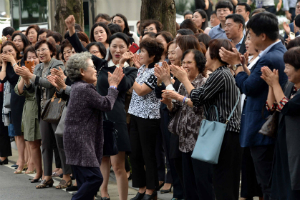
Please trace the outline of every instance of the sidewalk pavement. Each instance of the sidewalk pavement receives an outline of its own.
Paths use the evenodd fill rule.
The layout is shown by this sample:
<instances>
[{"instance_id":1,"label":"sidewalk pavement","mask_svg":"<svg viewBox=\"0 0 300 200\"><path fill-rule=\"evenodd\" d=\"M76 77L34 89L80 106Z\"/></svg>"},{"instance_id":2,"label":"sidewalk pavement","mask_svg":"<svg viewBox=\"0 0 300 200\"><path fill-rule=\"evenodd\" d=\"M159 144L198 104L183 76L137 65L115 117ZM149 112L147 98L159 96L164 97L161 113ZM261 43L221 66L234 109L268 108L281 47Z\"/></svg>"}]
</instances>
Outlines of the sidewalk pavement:
<instances>
[{"instance_id":1,"label":"sidewalk pavement","mask_svg":"<svg viewBox=\"0 0 300 200\"><path fill-rule=\"evenodd\" d=\"M119 200L118 189L116 182L116 178L115 177L114 172L111 172L108 186L108 191L111 200ZM129 181L128 198L129 199L133 198L136 194L138 190L138 188L133 188L132 185L132 181ZM18 156L18 151L14 148L12 148L12 156L8 157L10 163L16 163ZM173 196L173 193L161 194L158 191L158 200L171 200ZM55 181L54 186L56 186L59 182L62 179L55 177L54 180ZM55 169L55 163L53 163L53 169ZM99 197L96 199L100 199L100 192L98 193ZM70 193L72 193L71 191Z\"/></svg>"}]
</instances>

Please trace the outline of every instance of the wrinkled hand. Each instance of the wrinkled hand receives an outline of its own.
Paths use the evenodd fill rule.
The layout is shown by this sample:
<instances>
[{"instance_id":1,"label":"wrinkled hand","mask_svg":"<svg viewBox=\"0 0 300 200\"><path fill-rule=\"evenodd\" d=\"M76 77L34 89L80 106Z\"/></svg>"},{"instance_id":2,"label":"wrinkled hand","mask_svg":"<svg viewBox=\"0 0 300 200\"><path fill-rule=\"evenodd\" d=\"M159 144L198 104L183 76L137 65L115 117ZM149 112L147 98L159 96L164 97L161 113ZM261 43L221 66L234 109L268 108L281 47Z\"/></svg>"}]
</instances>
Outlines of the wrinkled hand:
<instances>
[{"instance_id":1,"label":"wrinkled hand","mask_svg":"<svg viewBox=\"0 0 300 200\"><path fill-rule=\"evenodd\" d=\"M172 104L172 103L171 99L165 98L164 98L160 101L163 103L166 105L167 105L168 108L171 108Z\"/></svg>"},{"instance_id":2,"label":"wrinkled hand","mask_svg":"<svg viewBox=\"0 0 300 200\"><path fill-rule=\"evenodd\" d=\"M47 79L51 84L52 85L59 91L60 89L56 83L55 80L55 75L51 75L47 76Z\"/></svg>"},{"instance_id":3,"label":"wrinkled hand","mask_svg":"<svg viewBox=\"0 0 300 200\"><path fill-rule=\"evenodd\" d=\"M25 80L27 80L31 79L32 75L33 75L30 71L29 69L24 66L22 67L16 66L15 69L15 73L20 76Z\"/></svg>"},{"instance_id":4,"label":"wrinkled hand","mask_svg":"<svg viewBox=\"0 0 300 200\"><path fill-rule=\"evenodd\" d=\"M75 27L75 17L73 15L69 15L65 20L65 23L67 27L69 30L74 27Z\"/></svg>"},{"instance_id":5,"label":"wrinkled hand","mask_svg":"<svg viewBox=\"0 0 300 200\"><path fill-rule=\"evenodd\" d=\"M61 89L65 90L67 85L65 83L64 79L62 77L56 76L55 77L55 82L57 86Z\"/></svg>"},{"instance_id":6,"label":"wrinkled hand","mask_svg":"<svg viewBox=\"0 0 300 200\"><path fill-rule=\"evenodd\" d=\"M274 69L273 68L273 72L271 71L269 67L265 66L261 68L262 75L261 76L262 79L266 81L265 82L270 86L273 87L274 85L279 83L279 79L278 70Z\"/></svg>"},{"instance_id":7,"label":"wrinkled hand","mask_svg":"<svg viewBox=\"0 0 300 200\"><path fill-rule=\"evenodd\" d=\"M180 99L181 97L181 95L176 92L172 90L163 90L162 97L168 99L173 99L178 101L182 100Z\"/></svg>"},{"instance_id":8,"label":"wrinkled hand","mask_svg":"<svg viewBox=\"0 0 300 200\"><path fill-rule=\"evenodd\" d=\"M173 65L170 65L170 69L172 74L181 82L182 82L186 79L188 79L188 76L186 70L181 67Z\"/></svg>"},{"instance_id":9,"label":"wrinkled hand","mask_svg":"<svg viewBox=\"0 0 300 200\"><path fill-rule=\"evenodd\" d=\"M122 54L122 56L120 60L120 64L124 64L127 60L132 59L134 56L135 55L131 52L124 52L126 53Z\"/></svg>"},{"instance_id":10,"label":"wrinkled hand","mask_svg":"<svg viewBox=\"0 0 300 200\"><path fill-rule=\"evenodd\" d=\"M132 59L136 68L139 69L141 67L140 58L138 54L134 54L133 58Z\"/></svg>"},{"instance_id":11,"label":"wrinkled hand","mask_svg":"<svg viewBox=\"0 0 300 200\"><path fill-rule=\"evenodd\" d=\"M118 86L120 82L123 78L124 76L123 69L119 67L120 68L116 68L113 73L112 75L109 71L108 74L108 82L110 86L118 87Z\"/></svg>"},{"instance_id":12,"label":"wrinkled hand","mask_svg":"<svg viewBox=\"0 0 300 200\"><path fill-rule=\"evenodd\" d=\"M59 67L59 69L54 68L50 70L52 76L56 76L55 75L62 78L64 80L66 77L63 70Z\"/></svg>"},{"instance_id":13,"label":"wrinkled hand","mask_svg":"<svg viewBox=\"0 0 300 200\"><path fill-rule=\"evenodd\" d=\"M220 51L219 49L219 54L222 60L223 61L231 65L235 65L241 63L241 61L240 54L236 48L233 48L233 52L231 51L226 50L224 47L221 47Z\"/></svg>"},{"instance_id":14,"label":"wrinkled hand","mask_svg":"<svg viewBox=\"0 0 300 200\"><path fill-rule=\"evenodd\" d=\"M283 27L286 34L289 35L289 34L291 31L291 30L288 23L287 22L283 22Z\"/></svg>"}]
</instances>

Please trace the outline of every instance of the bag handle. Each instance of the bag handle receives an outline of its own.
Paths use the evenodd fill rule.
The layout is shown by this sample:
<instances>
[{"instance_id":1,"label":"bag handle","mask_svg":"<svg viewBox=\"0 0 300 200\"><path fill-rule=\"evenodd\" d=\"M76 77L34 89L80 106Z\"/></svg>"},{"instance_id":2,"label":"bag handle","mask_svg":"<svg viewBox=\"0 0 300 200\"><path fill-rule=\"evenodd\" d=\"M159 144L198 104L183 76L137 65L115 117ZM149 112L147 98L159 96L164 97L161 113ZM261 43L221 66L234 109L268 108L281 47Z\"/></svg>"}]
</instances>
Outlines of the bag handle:
<instances>
[{"instance_id":1,"label":"bag handle","mask_svg":"<svg viewBox=\"0 0 300 200\"><path fill-rule=\"evenodd\" d=\"M238 89L238 98L234 107L232 111L227 119L226 124L230 121L230 119L232 116L236 108L239 103L240 97L240 92Z\"/></svg>"},{"instance_id":2,"label":"bag handle","mask_svg":"<svg viewBox=\"0 0 300 200\"><path fill-rule=\"evenodd\" d=\"M219 117L217 107L215 105L211 105L209 108L207 113L209 113L211 108L215 108L216 116L217 116L217 120L219 123Z\"/></svg>"}]
</instances>

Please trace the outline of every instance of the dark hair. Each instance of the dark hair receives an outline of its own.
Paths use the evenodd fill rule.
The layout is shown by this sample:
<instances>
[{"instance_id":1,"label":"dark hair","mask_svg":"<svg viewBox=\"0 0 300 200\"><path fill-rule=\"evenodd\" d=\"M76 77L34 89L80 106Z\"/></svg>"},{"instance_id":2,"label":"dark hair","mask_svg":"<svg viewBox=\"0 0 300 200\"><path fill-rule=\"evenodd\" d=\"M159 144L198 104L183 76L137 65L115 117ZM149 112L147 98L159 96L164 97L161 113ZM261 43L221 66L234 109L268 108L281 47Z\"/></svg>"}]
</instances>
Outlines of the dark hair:
<instances>
[{"instance_id":1,"label":"dark hair","mask_svg":"<svg viewBox=\"0 0 300 200\"><path fill-rule=\"evenodd\" d=\"M103 57L104 58L106 57L107 51L104 45L100 42L92 42L90 43L86 46L87 51L88 50L89 51L92 46L96 46L99 50L101 54Z\"/></svg>"},{"instance_id":2,"label":"dark hair","mask_svg":"<svg viewBox=\"0 0 300 200\"><path fill-rule=\"evenodd\" d=\"M227 19L232 19L235 23L239 23L243 25L243 30L245 27L245 21L242 15L238 14L232 14L228 15L225 17L227 21Z\"/></svg>"},{"instance_id":3,"label":"dark hair","mask_svg":"<svg viewBox=\"0 0 300 200\"><path fill-rule=\"evenodd\" d=\"M38 34L40 29L38 25L30 25L26 30L26 36L28 36L28 34L29 30L33 28L33 30L34 28L37 33L37 41L38 39Z\"/></svg>"},{"instance_id":4,"label":"dark hair","mask_svg":"<svg viewBox=\"0 0 300 200\"><path fill-rule=\"evenodd\" d=\"M183 14L184 18L186 15L192 14L193 16L193 12L188 10L189 11L185 11Z\"/></svg>"},{"instance_id":5,"label":"dark hair","mask_svg":"<svg viewBox=\"0 0 300 200\"><path fill-rule=\"evenodd\" d=\"M75 23L75 30L77 30L83 32L83 30L81 26L79 24Z\"/></svg>"},{"instance_id":6,"label":"dark hair","mask_svg":"<svg viewBox=\"0 0 300 200\"><path fill-rule=\"evenodd\" d=\"M162 31L158 33L157 32L156 37L160 35L165 39L166 43L168 43L172 41L173 39L173 37L171 33L167 31Z\"/></svg>"},{"instance_id":7,"label":"dark hair","mask_svg":"<svg viewBox=\"0 0 300 200\"><path fill-rule=\"evenodd\" d=\"M181 61L183 61L183 60L187 54L192 53L194 54L194 59L196 63L196 66L200 74L203 74L201 75L206 76L206 72L205 67L206 63L206 59L203 53L198 50L194 49L189 49L185 51L182 56Z\"/></svg>"},{"instance_id":8,"label":"dark hair","mask_svg":"<svg viewBox=\"0 0 300 200\"><path fill-rule=\"evenodd\" d=\"M44 39L39 41L35 44L35 50L36 50L43 44L47 44L47 45L49 49L52 53L51 57L54 57L56 55L57 49L56 51L56 46L55 41L51 38L46 38L48 39Z\"/></svg>"},{"instance_id":9,"label":"dark hair","mask_svg":"<svg viewBox=\"0 0 300 200\"><path fill-rule=\"evenodd\" d=\"M194 32L190 29L179 29L177 32L177 34L184 35L194 35Z\"/></svg>"},{"instance_id":10,"label":"dark hair","mask_svg":"<svg viewBox=\"0 0 300 200\"><path fill-rule=\"evenodd\" d=\"M175 42L177 41L174 40L170 41L167 45L167 51L169 49L170 45L175 44L177 43Z\"/></svg>"},{"instance_id":11,"label":"dark hair","mask_svg":"<svg viewBox=\"0 0 300 200\"><path fill-rule=\"evenodd\" d=\"M225 62L220 58L219 51L223 46L226 50L230 51L234 51L232 49L234 45L228 40L226 39L214 39L209 42L209 54L211 59L218 59L222 64L227 65L229 64Z\"/></svg>"},{"instance_id":12,"label":"dark hair","mask_svg":"<svg viewBox=\"0 0 300 200\"><path fill-rule=\"evenodd\" d=\"M164 51L164 49L163 45L155 40L156 39L151 38L147 38L143 40L142 41L140 44L140 49L144 48L148 53L149 57L154 56L154 61L152 62L158 63L161 58L162 55Z\"/></svg>"},{"instance_id":13,"label":"dark hair","mask_svg":"<svg viewBox=\"0 0 300 200\"><path fill-rule=\"evenodd\" d=\"M47 37L46 35L47 38L51 36L54 38L55 42L61 44L62 42L63 37L62 36L60 33L52 31L50 31L47 33Z\"/></svg>"},{"instance_id":14,"label":"dark hair","mask_svg":"<svg viewBox=\"0 0 300 200\"><path fill-rule=\"evenodd\" d=\"M61 49L60 48L56 48L57 50L57 52L55 58L58 60L60 60L59 55L61 53L63 55L61 52Z\"/></svg>"},{"instance_id":15,"label":"dark hair","mask_svg":"<svg viewBox=\"0 0 300 200\"><path fill-rule=\"evenodd\" d=\"M205 46L207 50L208 48L210 40L211 42L211 37L208 35L204 33L199 33L201 34L195 34L195 36L198 40L198 41L203 43Z\"/></svg>"},{"instance_id":16,"label":"dark hair","mask_svg":"<svg viewBox=\"0 0 300 200\"><path fill-rule=\"evenodd\" d=\"M37 55L35 51L35 49L33 45L29 45L29 46L25 48L24 53L24 58L23 56L25 62L27 60L28 52L30 52L35 53L36 57Z\"/></svg>"},{"instance_id":17,"label":"dark hair","mask_svg":"<svg viewBox=\"0 0 300 200\"><path fill-rule=\"evenodd\" d=\"M67 47L70 47L72 51L73 46L72 45L69 41L68 39L64 39L66 40L62 40L64 41L62 42L60 47L60 51L62 54L62 58L65 62L63 51L64 53L64 49Z\"/></svg>"},{"instance_id":18,"label":"dark hair","mask_svg":"<svg viewBox=\"0 0 300 200\"><path fill-rule=\"evenodd\" d=\"M154 24L156 28L157 32L158 32L162 31L163 27L162 23L157 20L146 20L140 25L142 28L142 32L144 32L144 29L148 26L152 24Z\"/></svg>"},{"instance_id":19,"label":"dark hair","mask_svg":"<svg viewBox=\"0 0 300 200\"><path fill-rule=\"evenodd\" d=\"M250 17L251 17L256 14L265 12L267 11L263 8L258 8L254 10L253 10L251 14L250 13Z\"/></svg>"},{"instance_id":20,"label":"dark hair","mask_svg":"<svg viewBox=\"0 0 300 200\"><path fill-rule=\"evenodd\" d=\"M95 22L100 18L102 18L106 20L106 21L110 21L111 19L109 15L104 13L100 13L95 17L94 22Z\"/></svg>"},{"instance_id":21,"label":"dark hair","mask_svg":"<svg viewBox=\"0 0 300 200\"><path fill-rule=\"evenodd\" d=\"M265 13L260 13L250 18L249 22L247 24L247 29L252 29L253 32L258 36L262 34L262 33L266 34L266 35L270 40L274 41L279 38L279 33L278 20L276 16L276 15L273 14L268 12L263 12Z\"/></svg>"},{"instance_id":22,"label":"dark hair","mask_svg":"<svg viewBox=\"0 0 300 200\"><path fill-rule=\"evenodd\" d=\"M38 33L38 38L39 36L40 35L46 32L48 35L49 30L47 29L43 28L41 29L40 29Z\"/></svg>"},{"instance_id":23,"label":"dark hair","mask_svg":"<svg viewBox=\"0 0 300 200\"><path fill-rule=\"evenodd\" d=\"M20 32L14 32L12 36L12 41L13 41L15 37L19 35L21 37L24 47L22 51L29 45L30 45L30 43L26 36Z\"/></svg>"},{"instance_id":24,"label":"dark hair","mask_svg":"<svg viewBox=\"0 0 300 200\"><path fill-rule=\"evenodd\" d=\"M215 10L222 8L227 8L231 11L233 11L233 3L232 5L231 1L225 0L220 0L222 1L218 1L215 7Z\"/></svg>"},{"instance_id":25,"label":"dark hair","mask_svg":"<svg viewBox=\"0 0 300 200\"><path fill-rule=\"evenodd\" d=\"M211 15L215 14L216 15L217 15L215 10L211 12Z\"/></svg>"},{"instance_id":26,"label":"dark hair","mask_svg":"<svg viewBox=\"0 0 300 200\"><path fill-rule=\"evenodd\" d=\"M89 43L89 39L85 32L77 32L77 35L80 40L86 42L88 44Z\"/></svg>"},{"instance_id":27,"label":"dark hair","mask_svg":"<svg viewBox=\"0 0 300 200\"><path fill-rule=\"evenodd\" d=\"M130 44L130 40L128 36L124 33L119 32L117 33L116 33L111 36L110 35L109 42L109 46L110 46L113 40L117 38L122 39L126 44L128 48ZM109 50L109 55L108 59L109 61L112 57L111 53L110 52Z\"/></svg>"},{"instance_id":28,"label":"dark hair","mask_svg":"<svg viewBox=\"0 0 300 200\"><path fill-rule=\"evenodd\" d=\"M200 14L203 19L205 19L205 22L202 23L202 25L201 29L204 30L205 30L206 27L207 29L208 23L208 19L207 15L205 11L201 9L196 9L194 12L194 13L197 12Z\"/></svg>"},{"instance_id":29,"label":"dark hair","mask_svg":"<svg viewBox=\"0 0 300 200\"><path fill-rule=\"evenodd\" d=\"M105 23L101 22L97 23L96 23L92 26L90 34L90 42L96 42L95 38L94 37L94 29L99 26L103 27L107 35L107 40L105 42L107 43L108 42L111 35L110 31L108 27Z\"/></svg>"},{"instance_id":30,"label":"dark hair","mask_svg":"<svg viewBox=\"0 0 300 200\"><path fill-rule=\"evenodd\" d=\"M21 56L20 52L14 43L15 42L10 41L6 41L3 45L2 43L1 52L2 53L3 53L3 49L4 47L9 45L13 47L16 52L16 56L17 60L21 59L22 58L22 54Z\"/></svg>"},{"instance_id":31,"label":"dark hair","mask_svg":"<svg viewBox=\"0 0 300 200\"><path fill-rule=\"evenodd\" d=\"M296 37L295 39L290 41L287 45L286 48L289 50L291 48L300 46L300 37Z\"/></svg>"},{"instance_id":32,"label":"dark hair","mask_svg":"<svg viewBox=\"0 0 300 200\"><path fill-rule=\"evenodd\" d=\"M182 51L183 52L184 52L189 49L196 49L202 52L203 53L204 53L203 50L200 45L198 40L195 36L191 35L184 35L182 36L178 36L176 39L176 43Z\"/></svg>"},{"instance_id":33,"label":"dark hair","mask_svg":"<svg viewBox=\"0 0 300 200\"><path fill-rule=\"evenodd\" d=\"M121 27L117 24L110 23L109 25L108 23L108 27L112 35L115 33L119 32L123 32L122 31Z\"/></svg>"},{"instance_id":34,"label":"dark hair","mask_svg":"<svg viewBox=\"0 0 300 200\"><path fill-rule=\"evenodd\" d=\"M245 11L251 13L251 9L250 5L246 4L248 3L241 2L236 5L238 6L244 6L245 7Z\"/></svg>"},{"instance_id":35,"label":"dark hair","mask_svg":"<svg viewBox=\"0 0 300 200\"><path fill-rule=\"evenodd\" d=\"M294 47L290 49L286 52L285 52L284 57L284 61L287 65L288 64L292 65L295 69L295 70L299 70L300 68L300 47Z\"/></svg>"},{"instance_id":36,"label":"dark hair","mask_svg":"<svg viewBox=\"0 0 300 200\"><path fill-rule=\"evenodd\" d=\"M156 34L152 32L146 32L148 33L144 33L142 36L142 38L147 35L151 38L156 38Z\"/></svg>"},{"instance_id":37,"label":"dark hair","mask_svg":"<svg viewBox=\"0 0 300 200\"><path fill-rule=\"evenodd\" d=\"M11 36L15 30L13 27L5 27L2 31L2 35L5 36L10 35Z\"/></svg>"},{"instance_id":38,"label":"dark hair","mask_svg":"<svg viewBox=\"0 0 300 200\"><path fill-rule=\"evenodd\" d=\"M294 20L295 21L295 25L298 27L300 27L300 16L298 15L297 15Z\"/></svg>"},{"instance_id":39,"label":"dark hair","mask_svg":"<svg viewBox=\"0 0 300 200\"><path fill-rule=\"evenodd\" d=\"M198 33L199 32L197 27L195 23L190 19L187 19L183 21L180 25L180 29L189 29L193 31L194 33Z\"/></svg>"},{"instance_id":40,"label":"dark hair","mask_svg":"<svg viewBox=\"0 0 300 200\"><path fill-rule=\"evenodd\" d=\"M112 17L112 21L114 18L114 17L118 16L118 17L122 18L123 22L124 20L125 27L123 31L123 33L124 33L130 37L133 35L130 33L130 30L128 24L127 18L123 15L119 13L118 13Z\"/></svg>"}]
</instances>

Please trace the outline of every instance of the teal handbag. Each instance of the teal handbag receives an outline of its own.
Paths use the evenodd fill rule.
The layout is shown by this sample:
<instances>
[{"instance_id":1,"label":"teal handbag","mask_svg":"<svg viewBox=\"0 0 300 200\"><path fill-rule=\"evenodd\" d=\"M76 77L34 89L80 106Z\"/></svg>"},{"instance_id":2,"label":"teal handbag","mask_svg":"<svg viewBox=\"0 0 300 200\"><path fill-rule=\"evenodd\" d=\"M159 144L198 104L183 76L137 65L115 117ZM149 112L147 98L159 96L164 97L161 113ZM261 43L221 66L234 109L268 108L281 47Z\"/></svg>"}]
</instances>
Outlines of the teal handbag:
<instances>
[{"instance_id":1,"label":"teal handbag","mask_svg":"<svg viewBox=\"0 0 300 200\"><path fill-rule=\"evenodd\" d=\"M239 102L240 97L240 93L237 101L231 113L226 122L227 123L223 123L219 122L219 117L217 107L213 104L208 110L208 114L212 107L213 108L214 108L216 113L217 121L210 121L206 119L202 119L198 137L198 138L196 143L192 154L191 157L195 159L213 164L217 164L218 162L220 152L227 125L227 124L232 116Z\"/></svg>"}]
</instances>

